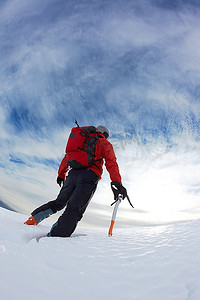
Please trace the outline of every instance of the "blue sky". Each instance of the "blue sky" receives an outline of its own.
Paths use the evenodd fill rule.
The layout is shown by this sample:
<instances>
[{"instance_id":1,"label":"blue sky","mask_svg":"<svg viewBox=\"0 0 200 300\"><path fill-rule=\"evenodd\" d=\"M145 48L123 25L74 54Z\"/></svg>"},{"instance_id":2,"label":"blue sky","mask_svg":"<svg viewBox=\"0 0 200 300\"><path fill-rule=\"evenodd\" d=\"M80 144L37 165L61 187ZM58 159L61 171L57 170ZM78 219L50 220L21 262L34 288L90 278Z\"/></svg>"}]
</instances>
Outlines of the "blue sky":
<instances>
[{"instance_id":1,"label":"blue sky","mask_svg":"<svg viewBox=\"0 0 200 300\"><path fill-rule=\"evenodd\" d=\"M63 154L68 133L76 118L81 125L91 124L96 125L105 124L111 132L111 139L117 143L128 140L138 140L143 144L149 143L152 139L156 139L158 143L162 140L171 145L175 136L189 132L198 142L200 129L200 32L199 28L200 6L199 1L136 1L124 0L76 1L53 0L38 1L7 0L0 3L0 53L1 57L0 66L0 129L1 167L2 186L0 193L2 200L13 202L13 195L17 195L17 204L24 197L19 209L27 211L28 207L46 201L58 192L58 188L48 187L55 181L58 166ZM13 188L7 193L8 186Z\"/></svg>"},{"instance_id":2,"label":"blue sky","mask_svg":"<svg viewBox=\"0 0 200 300\"><path fill-rule=\"evenodd\" d=\"M131 1L114 1L42 1L30 1L26 3L22 1L4 1L1 7L1 53L2 87L1 91L2 109L14 131L22 133L25 129L48 135L48 128L63 127L63 124L70 127L75 117L83 124L103 122L112 129L113 133L135 130L139 135L160 134L168 135L175 130L179 130L186 123L195 125L199 130L199 116L197 112L199 99L199 33L198 29L199 7L195 2L184 1L164 1Z\"/></svg>"}]
</instances>

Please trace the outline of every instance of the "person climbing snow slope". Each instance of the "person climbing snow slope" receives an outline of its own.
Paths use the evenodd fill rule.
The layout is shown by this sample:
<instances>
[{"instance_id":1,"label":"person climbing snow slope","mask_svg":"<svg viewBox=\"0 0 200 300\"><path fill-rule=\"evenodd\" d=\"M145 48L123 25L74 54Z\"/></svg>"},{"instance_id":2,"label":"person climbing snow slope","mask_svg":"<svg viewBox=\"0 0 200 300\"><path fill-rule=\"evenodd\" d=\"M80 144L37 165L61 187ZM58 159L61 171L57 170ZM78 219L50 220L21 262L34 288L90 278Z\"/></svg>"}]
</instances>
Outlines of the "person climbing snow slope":
<instances>
[{"instance_id":1,"label":"person climbing snow slope","mask_svg":"<svg viewBox=\"0 0 200 300\"><path fill-rule=\"evenodd\" d=\"M33 211L25 224L30 225L37 225L43 220L53 214L65 208L63 213L52 227L47 236L51 237L55 236L60 237L69 237L75 230L78 222L82 219L84 213L91 199L95 192L98 183L101 178L103 170L103 163L105 162L106 169L109 173L111 181L111 187L113 191L115 201L120 194L123 199L128 196L126 189L122 184L121 176L112 144L108 141L109 133L108 129L104 126L101 125L97 127L91 126L80 127L77 123L77 127L73 127L66 146L66 153L61 162L58 172L57 183L62 187L56 199L44 204Z\"/></svg>"}]
</instances>

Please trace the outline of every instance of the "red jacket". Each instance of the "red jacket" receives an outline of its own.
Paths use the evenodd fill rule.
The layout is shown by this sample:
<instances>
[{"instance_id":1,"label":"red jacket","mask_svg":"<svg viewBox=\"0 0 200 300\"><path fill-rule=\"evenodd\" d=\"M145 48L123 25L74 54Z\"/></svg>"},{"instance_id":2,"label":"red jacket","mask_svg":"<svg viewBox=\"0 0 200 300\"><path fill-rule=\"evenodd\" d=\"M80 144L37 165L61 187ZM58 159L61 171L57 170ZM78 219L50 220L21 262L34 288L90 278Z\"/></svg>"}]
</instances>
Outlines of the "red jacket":
<instances>
[{"instance_id":1,"label":"red jacket","mask_svg":"<svg viewBox=\"0 0 200 300\"><path fill-rule=\"evenodd\" d=\"M112 144L102 135L101 136L98 140L95 150L95 160L97 160L101 158L104 158L101 160L97 161L90 167L88 168L90 169L96 173L100 180L103 170L103 164L105 160L105 165L108 172L109 172L111 181L116 181L121 183L121 177L119 172L119 168L117 163L116 158ZM60 164L58 172L58 176L64 179L65 179L67 170L68 170L67 161L68 163L68 157L67 153L66 153Z\"/></svg>"}]
</instances>

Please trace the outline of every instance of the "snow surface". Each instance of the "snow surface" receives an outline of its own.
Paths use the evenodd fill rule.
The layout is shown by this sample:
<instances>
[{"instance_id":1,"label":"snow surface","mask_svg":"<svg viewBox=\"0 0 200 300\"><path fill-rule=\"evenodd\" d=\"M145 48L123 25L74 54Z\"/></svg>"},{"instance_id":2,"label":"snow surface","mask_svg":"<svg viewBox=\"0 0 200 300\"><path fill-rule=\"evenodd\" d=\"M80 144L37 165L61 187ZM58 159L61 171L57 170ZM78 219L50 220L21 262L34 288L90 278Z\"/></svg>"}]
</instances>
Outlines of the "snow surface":
<instances>
[{"instance_id":1,"label":"snow surface","mask_svg":"<svg viewBox=\"0 0 200 300\"><path fill-rule=\"evenodd\" d=\"M112 237L107 237L107 229L81 228L79 226L71 238L43 238L38 242L34 238L49 231L51 223L46 221L36 227L24 225L27 216L0 208L0 261L1 271L0 286L1 300L17 299L21 300L26 299L108 299L173 300L200 300L200 244L199 240L200 220L170 225L152 227L123 229L114 228Z\"/></svg>"}]
</instances>

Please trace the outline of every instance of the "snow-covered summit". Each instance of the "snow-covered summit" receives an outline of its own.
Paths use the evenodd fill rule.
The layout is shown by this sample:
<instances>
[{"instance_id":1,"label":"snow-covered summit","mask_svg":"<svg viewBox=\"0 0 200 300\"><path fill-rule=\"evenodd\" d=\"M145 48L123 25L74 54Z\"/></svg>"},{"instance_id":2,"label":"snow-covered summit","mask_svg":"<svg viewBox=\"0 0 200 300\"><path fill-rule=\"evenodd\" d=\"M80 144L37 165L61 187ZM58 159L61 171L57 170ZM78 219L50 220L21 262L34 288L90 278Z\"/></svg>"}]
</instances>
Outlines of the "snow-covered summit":
<instances>
[{"instance_id":1,"label":"snow-covered summit","mask_svg":"<svg viewBox=\"0 0 200 300\"><path fill-rule=\"evenodd\" d=\"M159 300L200 300L200 244L199 240L200 220L180 224L143 228L119 229L115 228L113 237L107 237L107 229L78 228L71 238L42 238L38 243L34 237L48 232L51 224L47 221L37 227L30 227L23 224L27 216L0 208L0 257L1 273L0 288L2 300L17 299L85 299L90 300L94 299Z\"/></svg>"}]
</instances>

